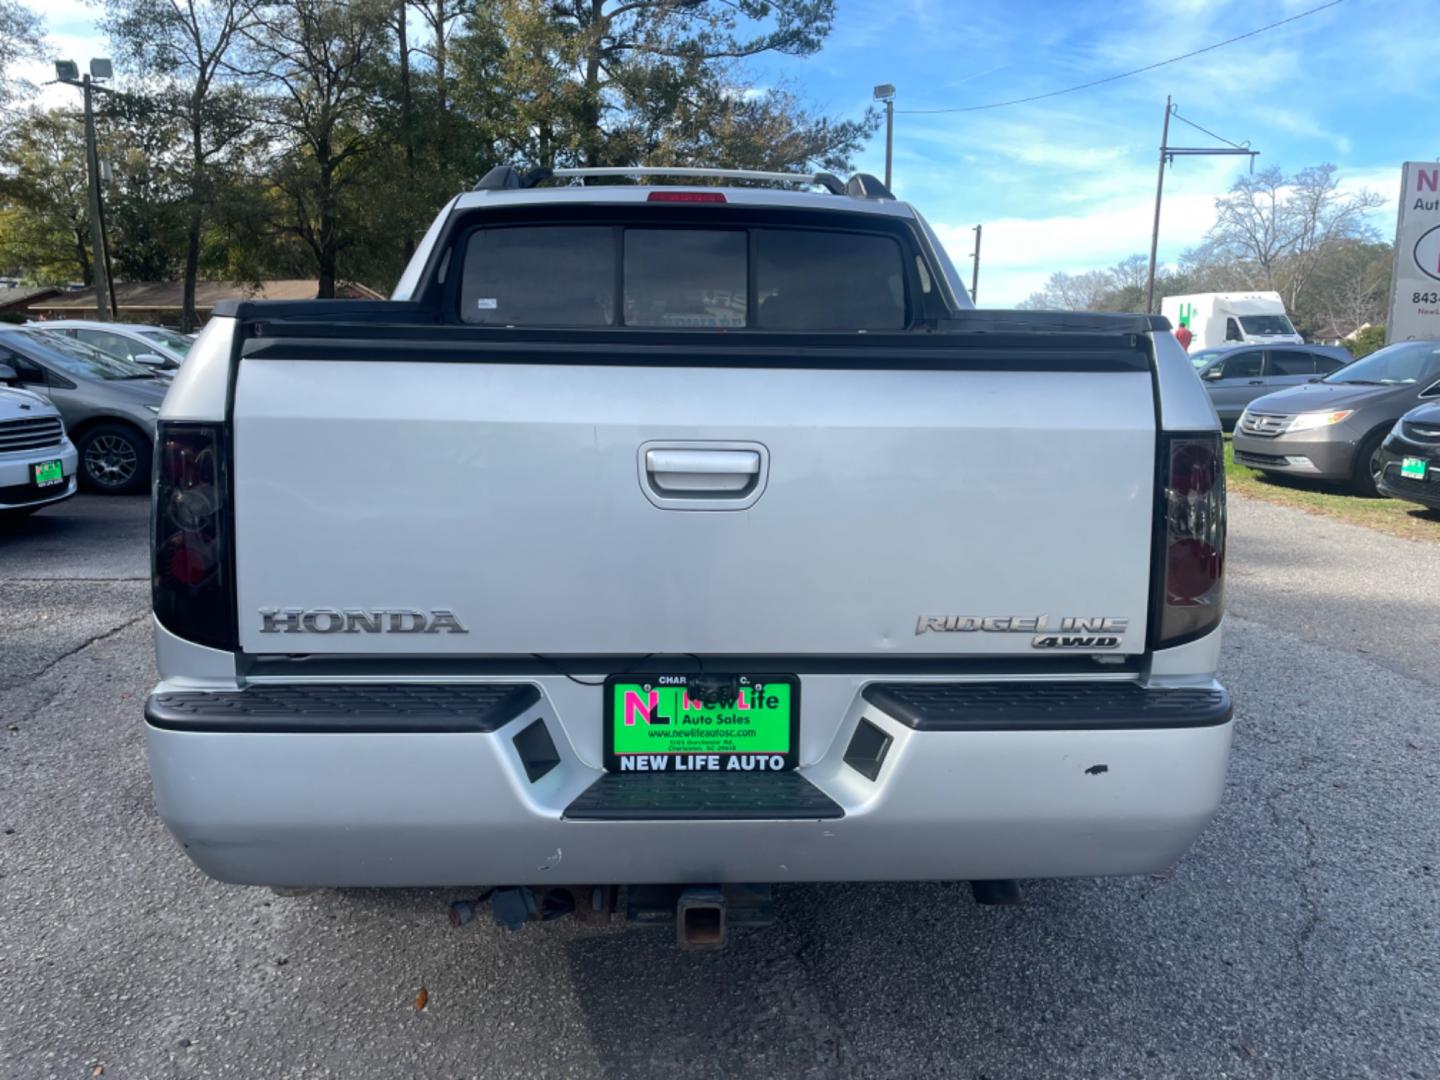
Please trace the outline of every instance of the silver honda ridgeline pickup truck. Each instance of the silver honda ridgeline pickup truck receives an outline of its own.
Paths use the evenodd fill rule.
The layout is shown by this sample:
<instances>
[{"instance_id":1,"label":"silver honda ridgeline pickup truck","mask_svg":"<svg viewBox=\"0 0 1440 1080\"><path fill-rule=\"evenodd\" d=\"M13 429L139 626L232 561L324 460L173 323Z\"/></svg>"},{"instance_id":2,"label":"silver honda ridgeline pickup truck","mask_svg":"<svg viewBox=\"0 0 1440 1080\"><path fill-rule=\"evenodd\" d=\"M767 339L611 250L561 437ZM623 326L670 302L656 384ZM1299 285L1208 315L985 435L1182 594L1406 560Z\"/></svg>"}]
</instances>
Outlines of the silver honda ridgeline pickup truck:
<instances>
[{"instance_id":1,"label":"silver honda ridgeline pickup truck","mask_svg":"<svg viewBox=\"0 0 1440 1080\"><path fill-rule=\"evenodd\" d=\"M1179 859L1218 809L1231 739L1231 701L1217 680L1226 516L1219 423L1199 380L1161 318L976 310L930 226L874 180L669 169L669 179L738 177L740 186L583 185L601 171L651 179L658 170L498 170L443 208L388 302L238 302L219 306L164 400L155 457L153 597L160 682L146 704L148 753L159 811L192 860L221 881L272 886L497 886L528 895L565 886L587 906L622 887L680 909L681 935L721 937L732 890L783 882L933 879L972 881L979 900L1013 899L1015 879L1149 873Z\"/></svg>"}]
</instances>

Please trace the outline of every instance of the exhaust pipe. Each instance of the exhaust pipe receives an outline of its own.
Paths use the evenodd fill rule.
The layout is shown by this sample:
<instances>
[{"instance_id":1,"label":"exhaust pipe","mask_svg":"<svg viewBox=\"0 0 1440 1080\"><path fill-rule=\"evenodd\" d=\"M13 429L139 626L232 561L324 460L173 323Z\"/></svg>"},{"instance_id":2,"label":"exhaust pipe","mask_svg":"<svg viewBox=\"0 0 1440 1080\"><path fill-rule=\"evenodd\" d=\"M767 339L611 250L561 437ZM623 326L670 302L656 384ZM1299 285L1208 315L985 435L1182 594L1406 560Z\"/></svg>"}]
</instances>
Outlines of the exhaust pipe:
<instances>
[{"instance_id":1,"label":"exhaust pipe","mask_svg":"<svg viewBox=\"0 0 1440 1080\"><path fill-rule=\"evenodd\" d=\"M996 879L994 880L976 880L970 882L973 898L978 905L1016 905L1022 902L1018 882L1013 879Z\"/></svg>"},{"instance_id":2,"label":"exhaust pipe","mask_svg":"<svg viewBox=\"0 0 1440 1080\"><path fill-rule=\"evenodd\" d=\"M677 903L676 912L677 944L683 949L694 951L710 951L722 949L727 941L727 899L718 887L695 887L682 890Z\"/></svg>"}]
</instances>

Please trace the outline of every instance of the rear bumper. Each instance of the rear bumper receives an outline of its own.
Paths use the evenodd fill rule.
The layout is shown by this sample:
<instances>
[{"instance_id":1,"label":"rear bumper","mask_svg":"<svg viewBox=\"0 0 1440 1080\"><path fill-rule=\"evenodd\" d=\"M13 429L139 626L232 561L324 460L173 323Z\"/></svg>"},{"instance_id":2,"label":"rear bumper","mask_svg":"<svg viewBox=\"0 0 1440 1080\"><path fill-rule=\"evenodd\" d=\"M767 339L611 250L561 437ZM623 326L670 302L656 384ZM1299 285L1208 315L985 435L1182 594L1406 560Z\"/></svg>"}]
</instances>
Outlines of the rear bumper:
<instances>
[{"instance_id":1,"label":"rear bumper","mask_svg":"<svg viewBox=\"0 0 1440 1080\"><path fill-rule=\"evenodd\" d=\"M842 816L764 820L578 820L565 814L602 774L576 755L544 692L515 699L517 712L493 730L313 730L302 724L280 733L240 722L222 730L200 721L180 724L151 697L146 742L159 812L188 854L209 875L228 882L293 886L377 886L738 882L1029 878L1154 872L1173 863L1205 828L1220 803L1231 737L1229 705L1189 717L1173 709L1125 723L1092 711L1071 725L1059 712L1044 729L978 730L971 725L920 725L884 695L857 694L825 752L800 773L844 811ZM540 720L554 737L552 764L528 769L516 737ZM890 739L880 762L855 762L851 743L862 718Z\"/></svg>"}]
</instances>

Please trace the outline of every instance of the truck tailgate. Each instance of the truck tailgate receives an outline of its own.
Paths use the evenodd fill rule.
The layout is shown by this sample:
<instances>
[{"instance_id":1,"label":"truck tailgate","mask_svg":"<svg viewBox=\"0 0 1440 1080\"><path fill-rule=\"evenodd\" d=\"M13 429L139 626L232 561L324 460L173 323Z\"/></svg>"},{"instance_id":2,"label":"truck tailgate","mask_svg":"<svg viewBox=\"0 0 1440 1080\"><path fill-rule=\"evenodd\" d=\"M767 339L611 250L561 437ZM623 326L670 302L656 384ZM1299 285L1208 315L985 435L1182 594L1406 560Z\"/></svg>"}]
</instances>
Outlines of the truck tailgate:
<instances>
[{"instance_id":1,"label":"truck tailgate","mask_svg":"<svg viewBox=\"0 0 1440 1080\"><path fill-rule=\"evenodd\" d=\"M1149 595L1156 434L1151 375L1147 370L882 370L441 362L407 356L386 360L286 358L282 347L240 363L233 402L237 591L241 648L250 653L494 655L530 654L1035 655L1045 632L1115 620L1087 646L1082 632L1067 651L1143 652ZM434 611L450 611L460 626L417 632Z\"/></svg>"}]
</instances>

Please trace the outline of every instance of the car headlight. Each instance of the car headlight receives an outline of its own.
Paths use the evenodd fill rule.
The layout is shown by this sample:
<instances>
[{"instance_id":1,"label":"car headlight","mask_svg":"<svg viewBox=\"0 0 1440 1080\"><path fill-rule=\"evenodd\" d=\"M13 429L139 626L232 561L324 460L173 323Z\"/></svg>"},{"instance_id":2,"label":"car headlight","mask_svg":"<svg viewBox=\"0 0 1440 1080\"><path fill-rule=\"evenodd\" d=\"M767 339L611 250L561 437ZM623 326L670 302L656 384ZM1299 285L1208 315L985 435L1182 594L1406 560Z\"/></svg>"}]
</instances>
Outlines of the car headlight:
<instances>
[{"instance_id":1,"label":"car headlight","mask_svg":"<svg viewBox=\"0 0 1440 1080\"><path fill-rule=\"evenodd\" d=\"M1318 429L1340 423L1353 414L1354 410L1339 410L1337 411L1307 412L1296 415L1285 429L1288 433Z\"/></svg>"}]
</instances>

